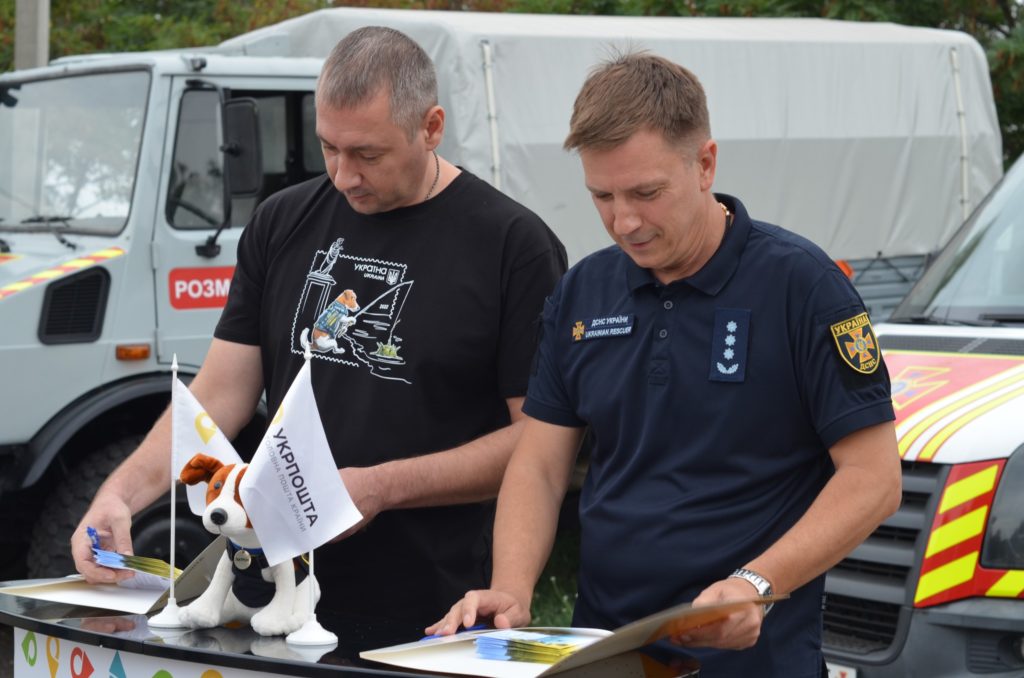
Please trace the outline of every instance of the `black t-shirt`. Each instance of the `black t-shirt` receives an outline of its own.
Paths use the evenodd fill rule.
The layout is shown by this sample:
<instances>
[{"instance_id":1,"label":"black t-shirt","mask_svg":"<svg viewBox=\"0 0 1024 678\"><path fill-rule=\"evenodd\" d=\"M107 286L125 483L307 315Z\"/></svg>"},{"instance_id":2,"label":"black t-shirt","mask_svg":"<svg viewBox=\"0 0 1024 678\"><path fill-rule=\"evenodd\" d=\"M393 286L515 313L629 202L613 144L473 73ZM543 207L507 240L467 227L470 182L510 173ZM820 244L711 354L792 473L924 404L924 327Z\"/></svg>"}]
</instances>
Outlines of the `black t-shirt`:
<instances>
[{"instance_id":1,"label":"black t-shirt","mask_svg":"<svg viewBox=\"0 0 1024 678\"><path fill-rule=\"evenodd\" d=\"M311 344L313 384L325 431L338 467L363 466L453 448L508 424L507 398L525 395L535 343L536 323L545 298L565 268L565 249L537 216L464 170L445 190L427 202L377 215L358 215L325 176L279 192L262 204L240 239L237 265L228 302L214 335L219 339L260 346L268 409L274 412L301 366L304 342ZM322 610L432 622L468 589L488 585L493 501L477 504L383 512L360 534L316 550L316 574L323 590Z\"/></svg>"}]
</instances>

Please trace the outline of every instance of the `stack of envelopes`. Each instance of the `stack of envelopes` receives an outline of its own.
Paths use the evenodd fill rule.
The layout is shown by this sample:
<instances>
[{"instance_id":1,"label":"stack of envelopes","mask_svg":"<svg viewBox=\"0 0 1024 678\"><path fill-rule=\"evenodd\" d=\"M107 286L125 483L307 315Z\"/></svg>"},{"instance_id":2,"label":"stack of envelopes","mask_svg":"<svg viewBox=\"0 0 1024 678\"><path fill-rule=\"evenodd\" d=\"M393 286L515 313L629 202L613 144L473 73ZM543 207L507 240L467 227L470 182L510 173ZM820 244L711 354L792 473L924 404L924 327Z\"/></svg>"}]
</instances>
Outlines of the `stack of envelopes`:
<instances>
[{"instance_id":1,"label":"stack of envelopes","mask_svg":"<svg viewBox=\"0 0 1024 678\"><path fill-rule=\"evenodd\" d=\"M126 555L93 547L93 551L96 563L99 565L116 569L125 569L166 578L171 578L171 568L170 564L160 559L133 555ZM175 578L181 574L181 570L175 567L174 572Z\"/></svg>"},{"instance_id":2,"label":"stack of envelopes","mask_svg":"<svg viewBox=\"0 0 1024 678\"><path fill-rule=\"evenodd\" d=\"M517 630L501 630L482 635L475 639L476 655L485 659L508 660L552 664L570 655L582 647L595 641L594 637L581 636L554 631L540 632Z\"/></svg>"}]
</instances>

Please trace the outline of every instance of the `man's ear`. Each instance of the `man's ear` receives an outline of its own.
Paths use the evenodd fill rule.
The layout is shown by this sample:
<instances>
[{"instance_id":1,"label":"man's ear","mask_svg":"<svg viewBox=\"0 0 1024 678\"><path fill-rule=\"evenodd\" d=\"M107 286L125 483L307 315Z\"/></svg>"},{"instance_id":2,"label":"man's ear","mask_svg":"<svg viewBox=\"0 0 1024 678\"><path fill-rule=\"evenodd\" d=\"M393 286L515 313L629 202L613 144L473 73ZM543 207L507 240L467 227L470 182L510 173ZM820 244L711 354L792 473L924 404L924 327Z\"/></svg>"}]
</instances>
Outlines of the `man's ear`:
<instances>
[{"instance_id":1,"label":"man's ear","mask_svg":"<svg viewBox=\"0 0 1024 678\"><path fill-rule=\"evenodd\" d=\"M717 164L717 142L713 139L708 139L699 149L697 155L697 160L700 170L700 187L702 191L710 191L714 180Z\"/></svg>"},{"instance_id":2,"label":"man's ear","mask_svg":"<svg viewBox=\"0 0 1024 678\"><path fill-rule=\"evenodd\" d=\"M212 477L223 465L221 461L211 456L201 454L197 454L185 465L180 474L180 478L181 482L187 485L193 485L203 482L208 482Z\"/></svg>"},{"instance_id":3,"label":"man's ear","mask_svg":"<svg viewBox=\"0 0 1024 678\"><path fill-rule=\"evenodd\" d=\"M425 139L427 150L434 150L439 146L443 138L445 119L445 110L439 105L435 105L430 108L425 115L422 129Z\"/></svg>"}]
</instances>

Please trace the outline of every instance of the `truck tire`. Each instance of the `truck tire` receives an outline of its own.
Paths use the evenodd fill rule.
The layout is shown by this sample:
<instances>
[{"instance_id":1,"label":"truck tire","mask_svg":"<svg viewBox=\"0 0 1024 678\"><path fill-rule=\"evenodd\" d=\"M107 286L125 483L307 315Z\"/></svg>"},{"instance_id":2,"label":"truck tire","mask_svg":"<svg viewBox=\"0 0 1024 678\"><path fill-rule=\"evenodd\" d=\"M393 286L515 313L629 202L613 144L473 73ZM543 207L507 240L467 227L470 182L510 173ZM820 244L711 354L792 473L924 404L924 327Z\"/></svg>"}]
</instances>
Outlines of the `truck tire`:
<instances>
[{"instance_id":1,"label":"truck tire","mask_svg":"<svg viewBox=\"0 0 1024 678\"><path fill-rule=\"evenodd\" d=\"M28 551L28 577L62 577L76 572L69 545L70 537L102 484L110 474L139 444L142 436L129 436L111 443L88 456L74 468L70 474L44 502L32 534ZM169 492L132 518L133 549L136 554L169 560L170 519ZM184 491L178 490L177 521L175 565L182 569L214 538L203 527L201 521L189 511Z\"/></svg>"}]
</instances>

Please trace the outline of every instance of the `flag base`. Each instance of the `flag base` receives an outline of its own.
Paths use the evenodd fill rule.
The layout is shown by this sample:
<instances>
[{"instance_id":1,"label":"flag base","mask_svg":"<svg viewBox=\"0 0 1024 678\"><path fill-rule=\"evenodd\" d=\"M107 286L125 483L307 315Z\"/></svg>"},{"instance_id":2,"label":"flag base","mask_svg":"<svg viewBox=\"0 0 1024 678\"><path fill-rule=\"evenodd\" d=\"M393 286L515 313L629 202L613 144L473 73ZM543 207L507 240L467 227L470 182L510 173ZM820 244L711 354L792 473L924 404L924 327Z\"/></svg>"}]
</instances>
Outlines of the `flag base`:
<instances>
[{"instance_id":1,"label":"flag base","mask_svg":"<svg viewBox=\"0 0 1024 678\"><path fill-rule=\"evenodd\" d=\"M179 608L174 598L169 598L165 608L160 612L149 619L147 624L151 627L160 628L185 628L185 625L180 621L179 612Z\"/></svg>"},{"instance_id":2,"label":"flag base","mask_svg":"<svg viewBox=\"0 0 1024 678\"><path fill-rule=\"evenodd\" d=\"M285 639L287 643L292 645L313 646L319 646L336 644L339 638L333 633L323 628L316 618L314 614L305 622L301 628L287 635Z\"/></svg>"}]
</instances>

